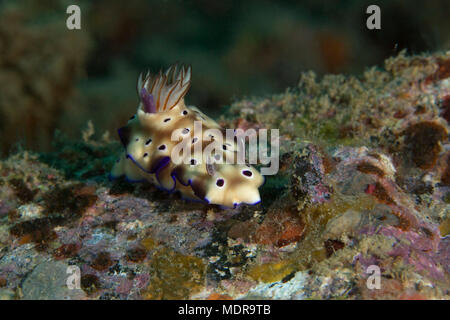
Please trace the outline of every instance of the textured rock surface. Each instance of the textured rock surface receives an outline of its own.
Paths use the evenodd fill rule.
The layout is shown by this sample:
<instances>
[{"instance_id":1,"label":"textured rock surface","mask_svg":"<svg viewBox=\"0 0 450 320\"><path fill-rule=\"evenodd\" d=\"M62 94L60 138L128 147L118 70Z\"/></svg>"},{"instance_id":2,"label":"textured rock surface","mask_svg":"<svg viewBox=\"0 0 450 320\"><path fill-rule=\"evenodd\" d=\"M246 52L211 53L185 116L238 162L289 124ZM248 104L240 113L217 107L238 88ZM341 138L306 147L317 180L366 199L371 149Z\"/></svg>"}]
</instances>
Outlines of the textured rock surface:
<instances>
[{"instance_id":1,"label":"textured rock surface","mask_svg":"<svg viewBox=\"0 0 450 320\"><path fill-rule=\"evenodd\" d=\"M225 210L215 206L186 202L177 195L165 193L147 184L132 184L122 181L109 182L105 177L120 150L119 142L92 141L90 132L85 132L82 141L71 142L59 135L54 139L58 152L34 154L23 151L0 162L0 297L4 299L249 299L449 299L449 182L448 103L450 95L450 55L436 54L431 56L397 57L388 59L384 70L371 68L360 78L329 75L318 81L311 73L304 74L298 87L277 96L240 101L220 121L227 127L279 128L281 139L280 173L268 178L261 190L262 204ZM80 290L72 291L65 287L68 265L80 268ZM374 265L381 269L380 289L370 289L368 267Z\"/></svg>"}]
</instances>

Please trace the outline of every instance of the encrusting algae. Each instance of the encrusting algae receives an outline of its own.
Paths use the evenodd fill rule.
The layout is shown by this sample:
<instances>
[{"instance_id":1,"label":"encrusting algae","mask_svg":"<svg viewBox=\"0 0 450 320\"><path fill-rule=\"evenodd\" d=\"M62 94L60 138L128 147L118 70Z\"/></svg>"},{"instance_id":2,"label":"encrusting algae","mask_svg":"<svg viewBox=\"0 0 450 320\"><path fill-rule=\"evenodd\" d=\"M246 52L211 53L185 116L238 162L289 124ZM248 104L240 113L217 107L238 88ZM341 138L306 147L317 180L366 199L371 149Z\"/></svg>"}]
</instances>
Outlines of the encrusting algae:
<instances>
[{"instance_id":1,"label":"encrusting algae","mask_svg":"<svg viewBox=\"0 0 450 320\"><path fill-rule=\"evenodd\" d=\"M222 127L280 129L280 169L277 175L269 176L264 186L243 179L237 202L247 203L248 191L261 192L262 204L228 209L183 201L147 183L132 184L123 179L108 181L106 177L121 146L106 139L94 141L92 125L81 140L73 143L59 135L54 152L35 154L21 152L0 162L0 297L33 299L37 288L42 288L42 296L98 299L448 299L449 276L448 259L450 242L448 209L450 204L448 122L450 54L436 54L408 57L403 54L386 61L385 69L371 68L361 77L337 75L323 77L320 81L308 73L303 74L301 83L295 88L274 96L243 100L235 103L219 122ZM127 151L114 169L113 176L123 175L134 181L153 181L157 187L180 191L185 197L233 206L234 200L227 180L220 192L213 192L218 174L226 175L225 165L206 163L197 167L182 163L182 171L170 161L163 166L158 163L175 145L168 133L176 129L189 129L189 140L194 139L193 122L198 119L204 128L220 128L218 124L193 108L185 106L182 98L188 86L189 68L176 72L172 67L166 75L142 77L138 88L141 100L137 115L120 132ZM61 270L74 265L81 268L81 289L60 293L60 283L44 282L46 270ZM380 266L381 290L367 289L368 267ZM228 165L227 170L245 179L238 166ZM202 198L196 186L203 186L205 191ZM165 144L166 151L157 149Z\"/></svg>"}]
</instances>

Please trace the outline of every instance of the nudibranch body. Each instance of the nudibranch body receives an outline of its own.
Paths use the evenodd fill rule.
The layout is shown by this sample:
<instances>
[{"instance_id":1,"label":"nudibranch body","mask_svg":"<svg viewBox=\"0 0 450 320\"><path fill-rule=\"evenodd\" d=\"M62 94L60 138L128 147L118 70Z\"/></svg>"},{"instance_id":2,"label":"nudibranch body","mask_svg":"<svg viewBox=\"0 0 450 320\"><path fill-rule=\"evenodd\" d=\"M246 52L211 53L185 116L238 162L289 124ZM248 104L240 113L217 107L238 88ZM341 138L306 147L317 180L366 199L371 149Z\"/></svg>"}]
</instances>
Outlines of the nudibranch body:
<instances>
[{"instance_id":1,"label":"nudibranch body","mask_svg":"<svg viewBox=\"0 0 450 320\"><path fill-rule=\"evenodd\" d=\"M172 66L165 73L154 76L150 74L139 76L137 87L140 100L137 112L126 125L118 130L121 141L125 149L125 154L118 159L111 172L111 177L115 178L125 175L130 182L149 181L168 192L179 191L183 198L231 207L242 203L253 204L260 202L260 195L258 189L264 182L262 175L253 167L246 164L237 164L237 142L224 135L224 131L219 124L204 114L196 107L184 105L184 97L190 85L191 68Z\"/></svg>"}]
</instances>

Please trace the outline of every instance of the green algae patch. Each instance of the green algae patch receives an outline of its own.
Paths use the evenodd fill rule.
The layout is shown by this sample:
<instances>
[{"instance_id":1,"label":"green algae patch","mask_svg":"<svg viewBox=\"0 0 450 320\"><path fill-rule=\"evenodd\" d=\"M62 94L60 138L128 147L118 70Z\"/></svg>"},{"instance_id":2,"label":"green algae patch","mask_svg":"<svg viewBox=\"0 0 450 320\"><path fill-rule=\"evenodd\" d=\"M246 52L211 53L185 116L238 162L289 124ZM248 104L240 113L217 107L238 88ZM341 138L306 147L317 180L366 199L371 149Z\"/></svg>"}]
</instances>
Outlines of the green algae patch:
<instances>
[{"instance_id":1,"label":"green algae patch","mask_svg":"<svg viewBox=\"0 0 450 320\"><path fill-rule=\"evenodd\" d=\"M149 237L144 239L140 242L142 246L146 249L150 251L151 250L155 249L157 245L156 241L152 238Z\"/></svg>"},{"instance_id":2,"label":"green algae patch","mask_svg":"<svg viewBox=\"0 0 450 320\"><path fill-rule=\"evenodd\" d=\"M204 286L206 270L206 264L201 258L180 254L168 248L163 248L155 251L150 261L151 276L150 281L145 294L145 299L189 299L193 293L200 291Z\"/></svg>"},{"instance_id":3,"label":"green algae patch","mask_svg":"<svg viewBox=\"0 0 450 320\"><path fill-rule=\"evenodd\" d=\"M270 283L279 281L283 279L294 272L293 263L288 259L285 260L274 262L267 263L260 265L251 266L247 272L247 275L253 280L262 282L266 283Z\"/></svg>"},{"instance_id":4,"label":"green algae patch","mask_svg":"<svg viewBox=\"0 0 450 320\"><path fill-rule=\"evenodd\" d=\"M440 225L439 227L441 236L444 237L448 236L450 233L450 218L446 218Z\"/></svg>"},{"instance_id":5,"label":"green algae patch","mask_svg":"<svg viewBox=\"0 0 450 320\"><path fill-rule=\"evenodd\" d=\"M83 132L83 140L72 140L56 129L54 138L52 143L54 151L43 153L39 153L39 160L54 168L60 170L69 179L85 180L90 179L101 181L105 181L111 167L117 159L117 156L122 148L120 144L116 142L111 142L107 136L103 137L98 141L93 140L90 135Z\"/></svg>"},{"instance_id":6,"label":"green algae patch","mask_svg":"<svg viewBox=\"0 0 450 320\"><path fill-rule=\"evenodd\" d=\"M296 267L300 270L306 270L316 263L320 262L328 258L330 249L324 236L324 232L329 221L333 218L341 215L350 210L357 212L370 211L375 207L376 202L368 196L352 197L345 197L335 193L330 202L307 207L301 209L300 213L304 218L306 228L304 237L297 247L296 252L293 253L296 263ZM339 249L332 247L333 251Z\"/></svg>"}]
</instances>

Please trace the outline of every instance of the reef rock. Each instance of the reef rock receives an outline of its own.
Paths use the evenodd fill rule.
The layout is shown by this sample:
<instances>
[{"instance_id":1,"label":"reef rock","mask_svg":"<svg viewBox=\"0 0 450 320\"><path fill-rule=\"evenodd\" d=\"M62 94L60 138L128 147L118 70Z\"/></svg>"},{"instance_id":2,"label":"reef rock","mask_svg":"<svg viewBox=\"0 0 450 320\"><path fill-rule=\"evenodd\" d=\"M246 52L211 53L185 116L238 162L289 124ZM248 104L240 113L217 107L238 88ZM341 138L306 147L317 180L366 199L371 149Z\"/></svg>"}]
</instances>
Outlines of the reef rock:
<instances>
[{"instance_id":1,"label":"reef rock","mask_svg":"<svg viewBox=\"0 0 450 320\"><path fill-rule=\"evenodd\" d=\"M220 122L223 127L280 128L280 170L276 176L266 176L266 183L260 188L262 202L254 206L243 205L229 210L205 203L187 203L175 194L168 194L149 184L133 184L121 179L112 182L106 179L121 145L117 142L93 141L87 133L82 141L69 141L59 134L55 140L56 151L44 153L19 152L0 162L0 297L10 299L44 298L119 299L343 299L449 299L449 172L448 109L450 93L449 53L440 53L409 57L403 53L386 61L384 69L370 68L361 77L330 75L319 80L312 72L302 74L298 87L270 97L249 99L236 102ZM58 285L67 281L64 269L76 265L80 271L80 291L69 293ZM374 268L380 271L380 289L375 289L369 284Z\"/></svg>"}]
</instances>

